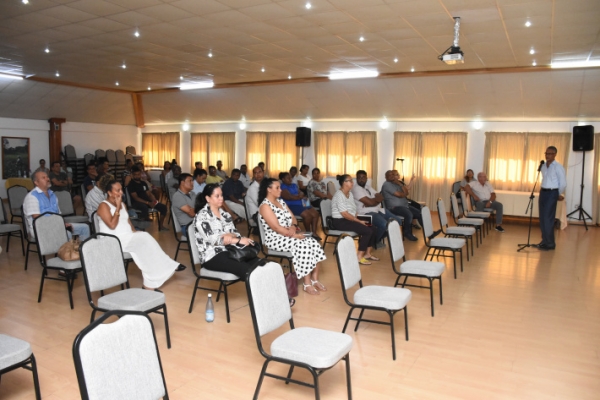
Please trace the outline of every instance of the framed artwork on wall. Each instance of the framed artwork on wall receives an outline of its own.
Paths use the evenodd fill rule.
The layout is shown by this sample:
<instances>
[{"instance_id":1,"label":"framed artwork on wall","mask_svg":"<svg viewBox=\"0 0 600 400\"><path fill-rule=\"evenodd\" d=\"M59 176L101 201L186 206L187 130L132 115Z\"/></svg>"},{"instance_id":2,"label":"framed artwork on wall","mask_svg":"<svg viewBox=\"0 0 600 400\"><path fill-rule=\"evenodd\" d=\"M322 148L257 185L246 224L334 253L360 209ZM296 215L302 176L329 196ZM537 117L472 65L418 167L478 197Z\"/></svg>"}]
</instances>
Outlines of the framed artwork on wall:
<instances>
[{"instance_id":1,"label":"framed artwork on wall","mask_svg":"<svg viewBox=\"0 0 600 400\"><path fill-rule=\"evenodd\" d=\"M16 177L29 177L30 171L30 138L14 137L8 137L2 136L2 179L6 179Z\"/></svg>"}]
</instances>

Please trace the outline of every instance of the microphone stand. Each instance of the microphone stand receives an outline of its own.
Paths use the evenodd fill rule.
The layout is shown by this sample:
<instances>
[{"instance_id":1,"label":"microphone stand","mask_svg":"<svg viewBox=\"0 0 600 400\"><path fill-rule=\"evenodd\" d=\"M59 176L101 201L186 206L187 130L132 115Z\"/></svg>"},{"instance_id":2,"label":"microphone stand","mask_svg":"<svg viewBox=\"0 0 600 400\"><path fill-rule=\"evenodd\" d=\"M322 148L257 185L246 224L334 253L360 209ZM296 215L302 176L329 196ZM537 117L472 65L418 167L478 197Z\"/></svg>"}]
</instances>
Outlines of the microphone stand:
<instances>
[{"instance_id":1,"label":"microphone stand","mask_svg":"<svg viewBox=\"0 0 600 400\"><path fill-rule=\"evenodd\" d=\"M525 213L529 212L529 222L528 235L528 239L526 244L518 244L519 248L516 252L519 252L524 249L530 247L535 247L536 245L530 244L530 240L532 224L533 216L533 209L535 194L534 196L535 189L537 185L541 171L541 164L536 177L536 179L529 198L529 202Z\"/></svg>"}]
</instances>

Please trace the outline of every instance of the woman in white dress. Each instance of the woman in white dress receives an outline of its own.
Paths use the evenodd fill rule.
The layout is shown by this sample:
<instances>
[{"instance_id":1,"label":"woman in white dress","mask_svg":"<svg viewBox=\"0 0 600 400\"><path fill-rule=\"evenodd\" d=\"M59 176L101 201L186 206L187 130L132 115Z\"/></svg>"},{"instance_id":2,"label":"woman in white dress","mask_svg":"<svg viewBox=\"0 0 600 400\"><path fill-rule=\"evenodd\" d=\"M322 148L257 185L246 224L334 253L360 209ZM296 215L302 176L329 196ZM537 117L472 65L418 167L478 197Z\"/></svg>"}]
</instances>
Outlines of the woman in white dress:
<instances>
[{"instance_id":1,"label":"woman in white dress","mask_svg":"<svg viewBox=\"0 0 600 400\"><path fill-rule=\"evenodd\" d=\"M317 241L311 237L307 237L297 232L297 221L281 196L280 182L272 178L266 178L261 182L259 192L259 222L263 225L265 233L265 244L267 248L276 251L284 251L291 252L293 265L298 279L303 279L303 290L312 295L317 295L322 291L327 291L326 287L318 281L319 268L318 263L326 259L325 253Z\"/></svg>"},{"instance_id":2,"label":"woman in white dress","mask_svg":"<svg viewBox=\"0 0 600 400\"><path fill-rule=\"evenodd\" d=\"M173 275L175 271L183 271L186 267L171 259L161 248L154 238L146 232L136 232L130 221L126 208L122 201L123 192L121 184L113 180L107 183L105 189L108 198L100 204L97 214L100 218L99 225L100 232L117 236L120 240L123 251L130 253L134 261L142 272L144 289L157 289Z\"/></svg>"}]
</instances>

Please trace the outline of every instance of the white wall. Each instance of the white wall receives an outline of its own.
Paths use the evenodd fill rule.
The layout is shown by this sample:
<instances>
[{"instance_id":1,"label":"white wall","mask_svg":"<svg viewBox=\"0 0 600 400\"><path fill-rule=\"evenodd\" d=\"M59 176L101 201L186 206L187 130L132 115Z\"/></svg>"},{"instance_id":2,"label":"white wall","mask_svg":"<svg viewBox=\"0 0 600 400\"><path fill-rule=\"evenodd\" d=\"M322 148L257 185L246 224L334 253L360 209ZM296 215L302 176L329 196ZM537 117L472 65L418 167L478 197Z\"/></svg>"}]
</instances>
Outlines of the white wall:
<instances>
[{"instance_id":1,"label":"white wall","mask_svg":"<svg viewBox=\"0 0 600 400\"><path fill-rule=\"evenodd\" d=\"M486 131L513 132L572 132L572 127L579 124L575 121L565 122L540 122L520 121L504 122L484 121L480 129L474 129L472 121L427 122L421 121L404 121L398 122L390 121L388 129L382 129L377 121L312 121L312 131L376 131L378 142L378 174L377 181L380 186L385 181L384 172L391 168L397 155L393 154L393 131L417 131L424 132L463 131L468 133L467 154L466 166L477 172L483 170L483 157ZM247 122L246 130L240 130L238 121L230 123L190 123L190 130L183 133L182 126L177 124L148 126L142 130L146 132L167 131L182 131L180 165L191 165L189 146L189 132L203 132L236 131L236 153L235 158L237 168L245 162L245 143L246 131L295 131L296 126L304 126L298 122ZM583 152L574 152L570 149L567 179L567 212L572 211L579 203L581 179L581 165ZM593 174L594 156L593 152L586 152L583 206L588 213L592 213L592 190L596 187L592 182ZM303 163L313 167L315 162L314 146L305 148ZM585 123L595 125L595 131L599 133L600 123ZM540 160L544 159L544 154L539 154Z\"/></svg>"},{"instance_id":2,"label":"white wall","mask_svg":"<svg viewBox=\"0 0 600 400\"><path fill-rule=\"evenodd\" d=\"M111 149L115 150L120 148L124 150L126 146L131 144L136 145L138 149L142 149L137 128L133 126L122 125L100 124L67 122L62 125L62 145L72 144L75 148L77 156L82 158L88 152L93 153L97 149ZM46 160L49 167L49 124L46 120L15 119L5 118L0 118L0 136L21 137L30 137L30 170L34 170L38 167L41 157ZM1 179L0 184L0 196L6 198L5 180ZM0 162L0 178L2 167Z\"/></svg>"}]
</instances>

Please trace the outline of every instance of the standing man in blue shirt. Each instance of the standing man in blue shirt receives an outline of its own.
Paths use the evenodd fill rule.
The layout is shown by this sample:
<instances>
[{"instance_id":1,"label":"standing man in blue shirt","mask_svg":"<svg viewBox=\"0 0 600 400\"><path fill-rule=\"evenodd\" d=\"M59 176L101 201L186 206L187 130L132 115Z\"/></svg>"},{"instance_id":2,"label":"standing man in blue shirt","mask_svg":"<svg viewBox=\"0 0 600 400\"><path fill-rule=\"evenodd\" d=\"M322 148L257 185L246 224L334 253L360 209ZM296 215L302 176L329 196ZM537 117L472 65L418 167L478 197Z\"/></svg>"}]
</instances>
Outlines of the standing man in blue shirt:
<instances>
[{"instance_id":1,"label":"standing man in blue shirt","mask_svg":"<svg viewBox=\"0 0 600 400\"><path fill-rule=\"evenodd\" d=\"M540 227L542 235L542 242L537 246L539 250L547 251L555 249L554 226L557 205L557 201L564 201L564 192L566 188L566 174L563 166L554 159L557 153L557 147L551 146L547 148L545 153L546 163L541 167L542 179L539 201L539 213Z\"/></svg>"}]
</instances>

